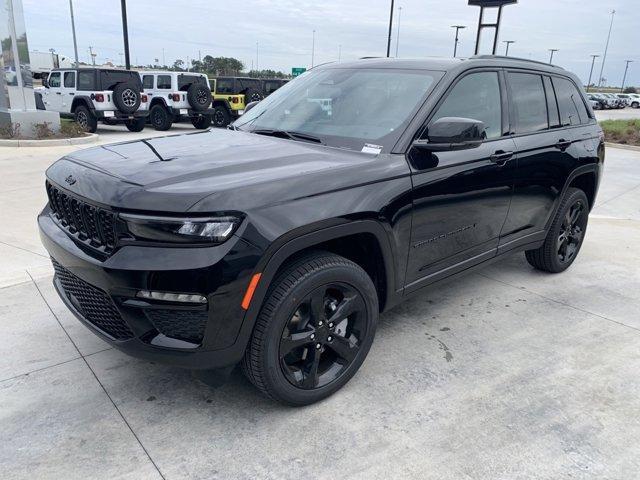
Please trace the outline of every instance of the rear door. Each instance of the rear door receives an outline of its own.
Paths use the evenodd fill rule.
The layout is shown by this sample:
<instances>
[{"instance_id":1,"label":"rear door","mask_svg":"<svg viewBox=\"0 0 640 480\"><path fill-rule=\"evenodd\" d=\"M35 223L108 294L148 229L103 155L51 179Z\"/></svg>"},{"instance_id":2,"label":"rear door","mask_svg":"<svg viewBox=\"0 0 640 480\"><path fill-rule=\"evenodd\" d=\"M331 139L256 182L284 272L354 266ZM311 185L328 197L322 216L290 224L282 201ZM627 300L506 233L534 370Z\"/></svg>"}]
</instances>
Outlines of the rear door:
<instances>
[{"instance_id":1,"label":"rear door","mask_svg":"<svg viewBox=\"0 0 640 480\"><path fill-rule=\"evenodd\" d=\"M407 290L411 291L495 256L501 230L506 218L512 194L515 164L513 154L516 146L508 134L507 105L502 74L497 69L470 72L454 83L427 122L420 136L425 139L430 124L442 117L461 117L484 121L486 140L478 147L465 150L434 152L411 150L409 157L412 170L413 192L413 214L410 251L407 272Z\"/></svg>"},{"instance_id":2,"label":"rear door","mask_svg":"<svg viewBox=\"0 0 640 480\"><path fill-rule=\"evenodd\" d=\"M512 125L517 152L517 167L513 199L500 243L499 251L504 251L538 241L544 238L570 173L589 157L593 157L597 144L592 125L595 121L591 117L575 84L569 78L525 71L509 71L506 76L509 87Z\"/></svg>"}]
</instances>

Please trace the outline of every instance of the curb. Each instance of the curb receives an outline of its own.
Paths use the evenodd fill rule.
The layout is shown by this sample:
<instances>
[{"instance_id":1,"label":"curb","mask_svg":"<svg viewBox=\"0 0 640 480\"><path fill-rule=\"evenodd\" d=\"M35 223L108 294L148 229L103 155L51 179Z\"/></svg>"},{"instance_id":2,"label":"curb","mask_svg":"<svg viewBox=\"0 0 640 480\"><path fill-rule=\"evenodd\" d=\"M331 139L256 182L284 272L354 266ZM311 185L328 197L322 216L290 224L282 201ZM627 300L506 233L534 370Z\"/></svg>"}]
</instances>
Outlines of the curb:
<instances>
[{"instance_id":1,"label":"curb","mask_svg":"<svg viewBox=\"0 0 640 480\"><path fill-rule=\"evenodd\" d=\"M636 151L640 152L640 146L636 146L624 144L612 143L606 142L605 145L607 147L616 148L633 151Z\"/></svg>"},{"instance_id":2,"label":"curb","mask_svg":"<svg viewBox=\"0 0 640 480\"><path fill-rule=\"evenodd\" d=\"M84 137L60 139L51 139L37 140L21 139L17 140L5 139L0 139L0 147L48 147L55 146L78 145L93 143L97 142L99 138L99 134L88 134Z\"/></svg>"}]
</instances>

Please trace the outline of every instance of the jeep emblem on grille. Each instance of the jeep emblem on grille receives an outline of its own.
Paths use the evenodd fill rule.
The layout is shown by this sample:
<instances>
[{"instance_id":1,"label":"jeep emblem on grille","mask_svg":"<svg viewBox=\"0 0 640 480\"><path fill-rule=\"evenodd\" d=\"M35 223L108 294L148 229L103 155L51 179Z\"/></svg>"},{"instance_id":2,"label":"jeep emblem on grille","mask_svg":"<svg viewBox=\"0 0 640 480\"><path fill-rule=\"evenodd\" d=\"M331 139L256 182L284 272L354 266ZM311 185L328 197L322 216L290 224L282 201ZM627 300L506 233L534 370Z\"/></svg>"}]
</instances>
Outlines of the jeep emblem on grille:
<instances>
[{"instance_id":1,"label":"jeep emblem on grille","mask_svg":"<svg viewBox=\"0 0 640 480\"><path fill-rule=\"evenodd\" d=\"M65 182L69 184L70 185L72 185L76 183L76 181L75 177L72 176L74 175L69 175L69 176L65 178Z\"/></svg>"}]
</instances>

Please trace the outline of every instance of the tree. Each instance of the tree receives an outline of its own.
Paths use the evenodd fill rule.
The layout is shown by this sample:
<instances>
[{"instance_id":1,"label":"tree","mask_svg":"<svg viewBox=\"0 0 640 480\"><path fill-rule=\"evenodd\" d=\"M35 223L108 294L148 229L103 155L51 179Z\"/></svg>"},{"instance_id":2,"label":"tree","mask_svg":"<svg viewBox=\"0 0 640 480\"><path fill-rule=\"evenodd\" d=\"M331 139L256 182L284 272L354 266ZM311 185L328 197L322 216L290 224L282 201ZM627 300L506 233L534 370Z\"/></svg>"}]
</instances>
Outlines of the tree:
<instances>
[{"instance_id":1,"label":"tree","mask_svg":"<svg viewBox=\"0 0 640 480\"><path fill-rule=\"evenodd\" d=\"M632 86L629 86L625 88L623 93L627 94L631 93L633 94L638 93L636 88Z\"/></svg>"},{"instance_id":2,"label":"tree","mask_svg":"<svg viewBox=\"0 0 640 480\"><path fill-rule=\"evenodd\" d=\"M184 61L180 59L176 59L173 65L173 70L179 71L183 71L184 69Z\"/></svg>"}]
</instances>

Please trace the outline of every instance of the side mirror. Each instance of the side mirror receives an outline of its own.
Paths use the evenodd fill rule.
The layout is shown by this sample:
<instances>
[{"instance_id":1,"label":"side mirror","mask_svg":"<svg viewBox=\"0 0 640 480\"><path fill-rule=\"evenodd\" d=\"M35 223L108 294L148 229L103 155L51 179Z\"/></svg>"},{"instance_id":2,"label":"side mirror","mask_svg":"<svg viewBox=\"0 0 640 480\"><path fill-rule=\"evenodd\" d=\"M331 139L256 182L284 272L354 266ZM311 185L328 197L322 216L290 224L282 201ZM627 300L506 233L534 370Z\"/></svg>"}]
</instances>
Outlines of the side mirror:
<instances>
[{"instance_id":1,"label":"side mirror","mask_svg":"<svg viewBox=\"0 0 640 480\"><path fill-rule=\"evenodd\" d=\"M472 119L457 117L444 117L437 120L428 127L427 136L426 140L415 140L412 146L431 151L438 151L457 150L473 148L479 147L486 138L484 122Z\"/></svg>"},{"instance_id":2,"label":"side mirror","mask_svg":"<svg viewBox=\"0 0 640 480\"><path fill-rule=\"evenodd\" d=\"M42 84L45 88L49 88L48 78L44 77L46 78L42 78Z\"/></svg>"},{"instance_id":3,"label":"side mirror","mask_svg":"<svg viewBox=\"0 0 640 480\"><path fill-rule=\"evenodd\" d=\"M253 101L245 105L244 113L246 113L251 109L257 105L260 101Z\"/></svg>"}]
</instances>

